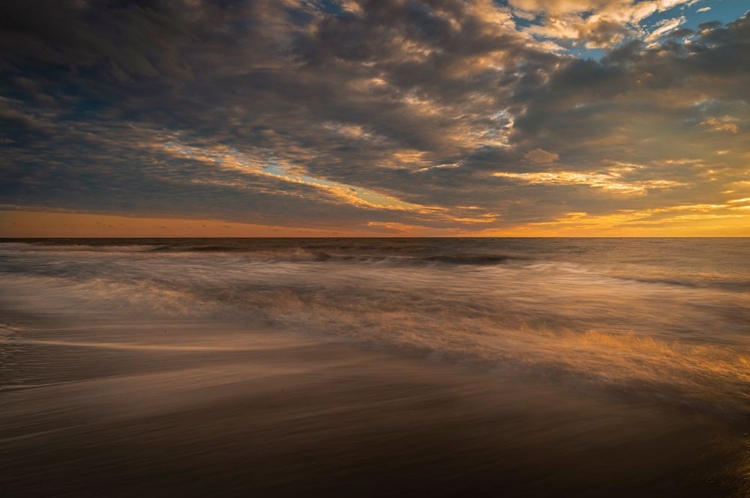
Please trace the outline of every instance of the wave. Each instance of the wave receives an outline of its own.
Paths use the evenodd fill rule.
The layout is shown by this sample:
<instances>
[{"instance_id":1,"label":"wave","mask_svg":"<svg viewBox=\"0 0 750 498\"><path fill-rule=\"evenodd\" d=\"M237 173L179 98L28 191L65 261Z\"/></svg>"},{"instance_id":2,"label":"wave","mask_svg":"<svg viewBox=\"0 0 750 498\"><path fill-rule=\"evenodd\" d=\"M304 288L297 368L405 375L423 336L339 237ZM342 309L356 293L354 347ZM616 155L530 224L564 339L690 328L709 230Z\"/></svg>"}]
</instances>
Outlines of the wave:
<instances>
[{"instance_id":1,"label":"wave","mask_svg":"<svg viewBox=\"0 0 750 498\"><path fill-rule=\"evenodd\" d=\"M358 246L359 251L350 251L339 252L320 250L308 247L298 247L269 250L262 248L214 245L180 246L171 246L166 245L150 248L148 252L165 253L220 253L243 254L249 259L255 259L265 261L284 261L347 262L384 263L421 265L435 263L446 265L467 265L486 266L507 264L512 261L525 261L533 258L518 255L487 253L442 253L422 255L410 255L406 254L392 255L385 254L381 247L374 247ZM373 252L359 252L367 249L378 249Z\"/></svg>"},{"instance_id":2,"label":"wave","mask_svg":"<svg viewBox=\"0 0 750 498\"><path fill-rule=\"evenodd\" d=\"M505 264L514 260L520 261L534 259L530 256L505 252L471 252L451 250L441 251L428 244L420 244L411 239L400 244L386 243L381 238L372 243L339 243L334 240L311 242L288 239L224 239L205 241L188 239L161 241L157 239L103 239L70 241L65 239L51 240L16 242L5 242L0 245L0 249L24 251L53 251L58 252L75 251L154 253L176 254L185 253L241 254L251 258L280 261L327 261L384 262L422 264L427 263L439 263L449 265L492 265Z\"/></svg>"},{"instance_id":3,"label":"wave","mask_svg":"<svg viewBox=\"0 0 750 498\"><path fill-rule=\"evenodd\" d=\"M55 253L78 252L115 253L132 253L145 252L153 250L154 246L150 244L140 243L118 244L101 244L79 243L73 241L62 240L53 242L14 242L0 241L0 252L5 253L21 252L24 253Z\"/></svg>"},{"instance_id":4,"label":"wave","mask_svg":"<svg viewBox=\"0 0 750 498\"><path fill-rule=\"evenodd\" d=\"M750 281L743 278L730 278L714 276L706 277L698 274L695 278L684 277L653 277L635 276L613 275L610 277L620 280L649 284L656 284L683 287L699 289L704 288L713 288L730 291L737 291L741 292L750 290Z\"/></svg>"},{"instance_id":5,"label":"wave","mask_svg":"<svg viewBox=\"0 0 750 498\"><path fill-rule=\"evenodd\" d=\"M432 261L446 264L461 265L490 265L505 264L512 260L524 260L529 258L516 257L503 254L462 254L444 254L429 256L422 258L423 261Z\"/></svg>"}]
</instances>

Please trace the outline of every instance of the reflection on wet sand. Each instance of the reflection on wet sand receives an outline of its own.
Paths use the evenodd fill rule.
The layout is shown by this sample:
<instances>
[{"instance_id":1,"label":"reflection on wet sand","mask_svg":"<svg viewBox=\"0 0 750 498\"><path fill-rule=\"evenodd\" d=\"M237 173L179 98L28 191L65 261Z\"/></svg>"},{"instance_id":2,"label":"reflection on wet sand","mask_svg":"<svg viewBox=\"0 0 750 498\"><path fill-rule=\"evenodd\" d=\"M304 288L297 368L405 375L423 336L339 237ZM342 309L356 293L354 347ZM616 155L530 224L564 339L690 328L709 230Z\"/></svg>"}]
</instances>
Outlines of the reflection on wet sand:
<instances>
[{"instance_id":1,"label":"reflection on wet sand","mask_svg":"<svg viewBox=\"0 0 750 498\"><path fill-rule=\"evenodd\" d=\"M667 409L578 394L563 386L524 381L416 357L395 356L336 344L245 331L217 330L217 323L184 325L185 335L209 326L216 335L212 340L143 345L143 337L157 337L157 328L141 328L134 344L51 340L56 331L26 331L27 339L16 342L16 388L0 392L0 483L8 496L249 496L352 496L544 496L568 494L578 496L728 496L742 491L738 473L746 447L723 428L698 416L676 416ZM234 335L237 343L217 348L217 337L229 342ZM49 371L56 372L56 383L42 377ZM5 339L1 347L7 350L13 339Z\"/></svg>"}]
</instances>

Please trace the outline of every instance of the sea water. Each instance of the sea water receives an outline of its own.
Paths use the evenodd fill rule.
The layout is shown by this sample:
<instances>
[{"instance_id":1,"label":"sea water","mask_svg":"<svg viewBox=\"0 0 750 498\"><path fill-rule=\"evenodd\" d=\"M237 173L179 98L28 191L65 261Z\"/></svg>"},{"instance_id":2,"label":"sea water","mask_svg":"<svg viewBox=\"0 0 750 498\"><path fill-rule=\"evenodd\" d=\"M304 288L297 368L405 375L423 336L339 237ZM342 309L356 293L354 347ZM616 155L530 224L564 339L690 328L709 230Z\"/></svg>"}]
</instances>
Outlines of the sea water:
<instances>
[{"instance_id":1,"label":"sea water","mask_svg":"<svg viewBox=\"0 0 750 498\"><path fill-rule=\"evenodd\" d=\"M750 480L750 239L367 239L123 239L3 241L0 250L0 482L18 496L109 494L281 495L526 496L578 495L743 496Z\"/></svg>"}]
</instances>

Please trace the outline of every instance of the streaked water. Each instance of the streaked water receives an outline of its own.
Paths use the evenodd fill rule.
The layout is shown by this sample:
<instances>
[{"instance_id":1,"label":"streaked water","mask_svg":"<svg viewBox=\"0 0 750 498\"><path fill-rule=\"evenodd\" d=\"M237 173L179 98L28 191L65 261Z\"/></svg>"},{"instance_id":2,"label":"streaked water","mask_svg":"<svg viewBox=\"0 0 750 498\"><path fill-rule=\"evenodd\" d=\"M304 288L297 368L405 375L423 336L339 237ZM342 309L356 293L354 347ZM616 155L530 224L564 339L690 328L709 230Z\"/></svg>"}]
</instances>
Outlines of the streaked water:
<instances>
[{"instance_id":1,"label":"streaked water","mask_svg":"<svg viewBox=\"0 0 750 498\"><path fill-rule=\"evenodd\" d=\"M540 496L558 495L743 496L750 480L750 239L246 239L100 240L8 241L0 244L0 439L0 480L16 494L43 495L120 494L205 494L209 488L221 494L301 495L313 491L329 494Z\"/></svg>"}]
</instances>

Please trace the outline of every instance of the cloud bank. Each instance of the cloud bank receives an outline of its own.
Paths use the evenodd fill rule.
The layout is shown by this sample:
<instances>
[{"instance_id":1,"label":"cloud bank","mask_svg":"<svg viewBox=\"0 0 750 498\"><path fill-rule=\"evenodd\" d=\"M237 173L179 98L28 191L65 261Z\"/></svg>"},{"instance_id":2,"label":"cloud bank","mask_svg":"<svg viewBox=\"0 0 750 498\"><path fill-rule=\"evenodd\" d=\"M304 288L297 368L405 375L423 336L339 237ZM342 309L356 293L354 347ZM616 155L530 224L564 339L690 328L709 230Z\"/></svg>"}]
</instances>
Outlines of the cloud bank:
<instances>
[{"instance_id":1,"label":"cloud bank","mask_svg":"<svg viewBox=\"0 0 750 498\"><path fill-rule=\"evenodd\" d=\"M729 234L750 230L749 213L732 200L750 197L750 20L746 14L715 20L709 2L601 0L421 1L200 0L123 2L59 1L0 3L0 209L80 212L130 216L224 220L228 222L356 231L366 233L503 234L543 227L596 229L618 227L650 234L658 229L725 228ZM717 207L691 211L697 205Z\"/></svg>"}]
</instances>

